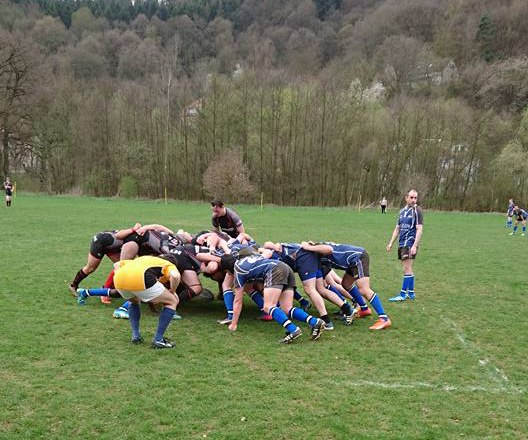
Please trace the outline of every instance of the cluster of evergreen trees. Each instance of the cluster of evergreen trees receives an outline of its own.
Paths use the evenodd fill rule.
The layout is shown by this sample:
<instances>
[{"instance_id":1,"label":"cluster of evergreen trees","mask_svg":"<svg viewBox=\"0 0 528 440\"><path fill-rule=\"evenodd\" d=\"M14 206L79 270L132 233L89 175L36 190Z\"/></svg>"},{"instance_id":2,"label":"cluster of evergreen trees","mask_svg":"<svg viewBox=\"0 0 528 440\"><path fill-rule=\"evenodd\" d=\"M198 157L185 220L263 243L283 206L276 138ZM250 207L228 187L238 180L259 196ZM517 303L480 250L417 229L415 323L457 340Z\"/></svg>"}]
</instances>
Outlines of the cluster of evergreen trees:
<instances>
[{"instance_id":1,"label":"cluster of evergreen trees","mask_svg":"<svg viewBox=\"0 0 528 440\"><path fill-rule=\"evenodd\" d=\"M156 197L198 199L215 190L235 199L260 198L272 203L335 205L377 202L383 195L395 200L408 185L417 186L425 196L425 205L451 209L502 209L506 198L521 200L527 195L528 147L528 19L528 3L524 0L173 0L0 0L0 128L3 174L18 173L38 179L41 189L57 192L77 191L101 195L123 194Z\"/></svg>"}]
</instances>

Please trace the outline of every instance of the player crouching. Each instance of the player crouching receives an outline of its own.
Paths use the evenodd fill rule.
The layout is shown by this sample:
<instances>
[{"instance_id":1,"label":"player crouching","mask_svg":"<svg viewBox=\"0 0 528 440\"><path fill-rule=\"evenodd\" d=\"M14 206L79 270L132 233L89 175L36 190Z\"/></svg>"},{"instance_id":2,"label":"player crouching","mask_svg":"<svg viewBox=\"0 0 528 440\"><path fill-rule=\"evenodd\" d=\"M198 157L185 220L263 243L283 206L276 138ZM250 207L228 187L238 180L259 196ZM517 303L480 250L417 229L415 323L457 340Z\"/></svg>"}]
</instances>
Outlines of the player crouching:
<instances>
[{"instance_id":1,"label":"player crouching","mask_svg":"<svg viewBox=\"0 0 528 440\"><path fill-rule=\"evenodd\" d=\"M259 255L252 255L237 260L231 255L224 255L221 262L222 267L234 275L234 287L235 293L232 322L228 327L230 331L235 331L238 326L238 322L242 308L244 292L244 284L258 282L263 282L264 311L287 330L287 335L278 342L285 343L290 343L302 335L301 329L294 324L291 319L305 322L312 327L311 336L312 341L319 339L324 328L324 321L309 315L302 309L293 307L293 293L295 286L295 277L290 267L285 263L275 260L266 259ZM276 305L280 302L280 308Z\"/></svg>"}]
</instances>

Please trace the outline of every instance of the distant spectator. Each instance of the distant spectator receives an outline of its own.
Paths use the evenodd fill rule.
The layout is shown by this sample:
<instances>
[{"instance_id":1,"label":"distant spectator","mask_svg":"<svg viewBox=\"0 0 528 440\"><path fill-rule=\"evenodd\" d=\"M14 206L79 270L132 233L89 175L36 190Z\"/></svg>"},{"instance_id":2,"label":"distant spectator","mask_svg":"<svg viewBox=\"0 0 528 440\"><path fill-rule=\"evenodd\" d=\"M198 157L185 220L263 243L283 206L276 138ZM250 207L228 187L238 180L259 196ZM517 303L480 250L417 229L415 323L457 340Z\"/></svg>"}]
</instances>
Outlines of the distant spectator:
<instances>
[{"instance_id":1,"label":"distant spectator","mask_svg":"<svg viewBox=\"0 0 528 440\"><path fill-rule=\"evenodd\" d=\"M11 205L12 198L13 192L13 184L8 176L6 179L4 183L3 184L6 196L5 195L6 205L8 207L12 206Z\"/></svg>"},{"instance_id":2,"label":"distant spectator","mask_svg":"<svg viewBox=\"0 0 528 440\"><path fill-rule=\"evenodd\" d=\"M382 214L386 213L387 201L385 197L384 196L380 202L380 203Z\"/></svg>"}]
</instances>

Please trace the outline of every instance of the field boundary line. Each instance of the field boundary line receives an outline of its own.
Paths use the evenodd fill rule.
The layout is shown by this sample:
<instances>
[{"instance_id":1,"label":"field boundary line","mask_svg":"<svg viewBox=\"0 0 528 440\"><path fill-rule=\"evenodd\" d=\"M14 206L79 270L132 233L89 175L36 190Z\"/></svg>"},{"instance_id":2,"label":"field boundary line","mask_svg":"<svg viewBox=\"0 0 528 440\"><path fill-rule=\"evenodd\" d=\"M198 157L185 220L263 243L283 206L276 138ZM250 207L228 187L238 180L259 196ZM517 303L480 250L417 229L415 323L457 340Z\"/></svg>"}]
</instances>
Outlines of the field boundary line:
<instances>
[{"instance_id":1,"label":"field boundary line","mask_svg":"<svg viewBox=\"0 0 528 440\"><path fill-rule=\"evenodd\" d=\"M483 350L476 344L470 341L468 341L461 329L460 330L455 322L445 317L440 317L449 327L463 347L473 356L478 360L478 364L484 368L485 368L490 378L494 382L500 387L502 391L508 391L515 394L524 392L525 391L512 385L505 373L490 362L490 361L486 356Z\"/></svg>"},{"instance_id":2,"label":"field boundary line","mask_svg":"<svg viewBox=\"0 0 528 440\"><path fill-rule=\"evenodd\" d=\"M422 382L406 383L397 382L389 383L361 380L363 381L351 381L347 382L347 385L355 387L369 386L386 389L428 389L446 392L483 392L497 394L519 394L524 392L524 390L516 389L506 389L503 387L468 386L457 386L446 384L434 384Z\"/></svg>"}]
</instances>

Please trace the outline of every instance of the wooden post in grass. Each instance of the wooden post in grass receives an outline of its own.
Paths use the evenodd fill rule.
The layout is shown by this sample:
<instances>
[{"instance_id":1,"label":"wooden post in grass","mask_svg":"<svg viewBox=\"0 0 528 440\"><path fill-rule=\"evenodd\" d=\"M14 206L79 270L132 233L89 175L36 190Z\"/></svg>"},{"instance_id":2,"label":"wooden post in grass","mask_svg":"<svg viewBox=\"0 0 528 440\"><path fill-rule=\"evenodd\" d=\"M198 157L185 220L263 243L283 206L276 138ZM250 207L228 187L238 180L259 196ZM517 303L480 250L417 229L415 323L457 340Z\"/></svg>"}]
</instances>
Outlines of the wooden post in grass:
<instances>
[{"instance_id":1,"label":"wooden post in grass","mask_svg":"<svg viewBox=\"0 0 528 440\"><path fill-rule=\"evenodd\" d=\"M264 195L262 191L261 193L260 208L262 212L263 209L263 203Z\"/></svg>"},{"instance_id":2,"label":"wooden post in grass","mask_svg":"<svg viewBox=\"0 0 528 440\"><path fill-rule=\"evenodd\" d=\"M164 189L164 195L165 203L167 206L167 190L166 185Z\"/></svg>"},{"instance_id":3,"label":"wooden post in grass","mask_svg":"<svg viewBox=\"0 0 528 440\"><path fill-rule=\"evenodd\" d=\"M361 210L361 193L359 193L358 204L358 212L362 211Z\"/></svg>"}]
</instances>

